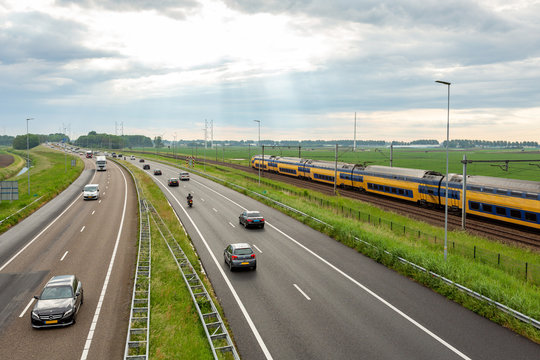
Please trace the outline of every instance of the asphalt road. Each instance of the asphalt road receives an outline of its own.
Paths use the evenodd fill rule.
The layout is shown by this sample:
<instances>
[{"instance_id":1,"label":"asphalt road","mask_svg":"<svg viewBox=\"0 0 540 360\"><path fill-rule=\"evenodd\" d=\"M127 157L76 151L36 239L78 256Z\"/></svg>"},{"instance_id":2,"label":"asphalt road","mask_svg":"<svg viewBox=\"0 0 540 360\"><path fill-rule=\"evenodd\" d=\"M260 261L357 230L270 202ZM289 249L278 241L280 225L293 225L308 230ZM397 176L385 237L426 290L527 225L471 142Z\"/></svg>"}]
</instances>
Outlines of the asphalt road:
<instances>
[{"instance_id":1,"label":"asphalt road","mask_svg":"<svg viewBox=\"0 0 540 360\"><path fill-rule=\"evenodd\" d=\"M95 172L95 161L85 159L86 169L78 180L59 196L30 217L0 237L0 359L118 359L123 357L128 324L138 231L138 211L136 193L129 174L110 161L106 172ZM37 295L48 280L54 275L75 274L82 280L84 291L84 301L77 318L77 323L70 327L39 330L34 330L30 323L30 311L34 304L33 295ZM100 200L84 201L81 194L82 187L89 182L100 184Z\"/></svg>"},{"instance_id":2,"label":"asphalt road","mask_svg":"<svg viewBox=\"0 0 540 360\"><path fill-rule=\"evenodd\" d=\"M287 216L248 197L193 174L190 181L181 182L179 187L171 188L165 185L168 177L178 177L178 170L165 165L147 161L151 166L150 175L156 167L164 171L162 176L152 176L162 188L192 239L223 308L241 356L245 359L510 359L540 359L540 346L469 311L424 287L388 269L351 249ZM257 270L230 272L223 262L223 251L227 243L247 242L255 246L258 260ZM260 210L267 222L264 229L245 229L238 224L238 216L243 209ZM186 208L185 199L188 192L194 195L194 208Z\"/></svg>"}]
</instances>

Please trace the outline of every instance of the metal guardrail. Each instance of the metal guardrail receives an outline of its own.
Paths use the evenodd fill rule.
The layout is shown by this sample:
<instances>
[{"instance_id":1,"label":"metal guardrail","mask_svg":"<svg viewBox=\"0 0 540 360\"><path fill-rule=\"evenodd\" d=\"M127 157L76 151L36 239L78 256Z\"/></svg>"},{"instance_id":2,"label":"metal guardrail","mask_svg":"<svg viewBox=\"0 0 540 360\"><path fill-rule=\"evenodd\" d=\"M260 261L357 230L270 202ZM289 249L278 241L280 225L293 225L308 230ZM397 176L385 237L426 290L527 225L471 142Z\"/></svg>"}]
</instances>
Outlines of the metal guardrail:
<instances>
[{"instance_id":1,"label":"metal guardrail","mask_svg":"<svg viewBox=\"0 0 540 360\"><path fill-rule=\"evenodd\" d=\"M448 284L454 286L459 290L475 298L486 302L496 307L500 310L523 322L527 323L540 330L540 321L535 319L509 307L451 280L411 262L401 257L397 256L395 257L401 262L409 265L420 271L425 272L434 277L435 277ZM227 184L240 189L243 191L251 193L287 210L308 218L332 229L334 228L332 225L285 204L284 204L259 193L241 186L193 169L177 165L180 168L185 169L198 174L204 177L210 178L218 182ZM365 245L376 248L376 246L365 240L359 238L355 236L355 241L364 243ZM382 250L388 255L395 256L395 255L386 250Z\"/></svg>"},{"instance_id":2,"label":"metal guardrail","mask_svg":"<svg viewBox=\"0 0 540 360\"><path fill-rule=\"evenodd\" d=\"M240 358L223 321L212 299L186 255L161 217L150 203L148 203L149 212L159 231L166 243L180 271L189 291L202 323L214 357L214 359L218 359L218 354L230 353L235 360L239 360Z\"/></svg>"},{"instance_id":3,"label":"metal guardrail","mask_svg":"<svg viewBox=\"0 0 540 360\"><path fill-rule=\"evenodd\" d=\"M139 207L140 229L138 255L131 304L129 325L127 335L124 356L124 360L147 360L149 351L150 310L150 289L151 267L151 239L149 215L147 202L141 196L136 178L130 170L125 167L131 174L135 183L139 200Z\"/></svg>"}]
</instances>

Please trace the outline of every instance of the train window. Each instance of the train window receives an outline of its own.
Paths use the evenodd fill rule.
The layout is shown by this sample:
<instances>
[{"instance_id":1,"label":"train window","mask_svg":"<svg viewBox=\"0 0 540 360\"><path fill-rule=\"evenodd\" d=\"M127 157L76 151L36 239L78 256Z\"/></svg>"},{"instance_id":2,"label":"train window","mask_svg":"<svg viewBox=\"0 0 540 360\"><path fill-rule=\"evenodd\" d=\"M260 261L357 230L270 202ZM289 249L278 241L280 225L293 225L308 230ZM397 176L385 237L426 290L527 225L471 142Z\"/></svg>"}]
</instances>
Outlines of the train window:
<instances>
[{"instance_id":1,"label":"train window","mask_svg":"<svg viewBox=\"0 0 540 360\"><path fill-rule=\"evenodd\" d=\"M521 213L521 211L513 209L511 209L510 212L510 217L518 219L521 219L522 218Z\"/></svg>"},{"instance_id":2,"label":"train window","mask_svg":"<svg viewBox=\"0 0 540 360\"><path fill-rule=\"evenodd\" d=\"M431 189L428 189L428 194L429 194L433 195L434 193L435 192Z\"/></svg>"},{"instance_id":3,"label":"train window","mask_svg":"<svg viewBox=\"0 0 540 360\"><path fill-rule=\"evenodd\" d=\"M493 211L492 205L484 204L482 204L482 209L485 213L486 212L492 213Z\"/></svg>"},{"instance_id":4,"label":"train window","mask_svg":"<svg viewBox=\"0 0 540 360\"><path fill-rule=\"evenodd\" d=\"M526 193L526 198L529 199L536 199L538 198L538 194L532 193Z\"/></svg>"},{"instance_id":5,"label":"train window","mask_svg":"<svg viewBox=\"0 0 540 360\"><path fill-rule=\"evenodd\" d=\"M508 191L504 189L497 189L497 194L504 195L506 195Z\"/></svg>"},{"instance_id":6,"label":"train window","mask_svg":"<svg viewBox=\"0 0 540 360\"><path fill-rule=\"evenodd\" d=\"M484 187L482 191L485 192L492 193L494 192L494 188L488 187Z\"/></svg>"},{"instance_id":7,"label":"train window","mask_svg":"<svg viewBox=\"0 0 540 360\"><path fill-rule=\"evenodd\" d=\"M537 220L537 214L529 212L525 212L525 220L535 222L536 224Z\"/></svg>"},{"instance_id":8,"label":"train window","mask_svg":"<svg viewBox=\"0 0 540 360\"><path fill-rule=\"evenodd\" d=\"M471 186L469 189L472 191L481 191L481 188L478 186Z\"/></svg>"},{"instance_id":9,"label":"train window","mask_svg":"<svg viewBox=\"0 0 540 360\"><path fill-rule=\"evenodd\" d=\"M511 191L511 196L522 197L522 195L523 193L519 191Z\"/></svg>"},{"instance_id":10,"label":"train window","mask_svg":"<svg viewBox=\"0 0 540 360\"><path fill-rule=\"evenodd\" d=\"M404 195L404 190L403 189L399 189L399 193L400 195Z\"/></svg>"},{"instance_id":11,"label":"train window","mask_svg":"<svg viewBox=\"0 0 540 360\"><path fill-rule=\"evenodd\" d=\"M477 202L472 202L472 200L469 204L470 209L473 210L479 210L480 208L480 204Z\"/></svg>"},{"instance_id":12,"label":"train window","mask_svg":"<svg viewBox=\"0 0 540 360\"><path fill-rule=\"evenodd\" d=\"M390 192L390 188L386 186L384 188L385 193L386 192Z\"/></svg>"},{"instance_id":13,"label":"train window","mask_svg":"<svg viewBox=\"0 0 540 360\"><path fill-rule=\"evenodd\" d=\"M502 207L497 206L496 209L496 213L497 215L501 215L506 216L506 209Z\"/></svg>"}]
</instances>

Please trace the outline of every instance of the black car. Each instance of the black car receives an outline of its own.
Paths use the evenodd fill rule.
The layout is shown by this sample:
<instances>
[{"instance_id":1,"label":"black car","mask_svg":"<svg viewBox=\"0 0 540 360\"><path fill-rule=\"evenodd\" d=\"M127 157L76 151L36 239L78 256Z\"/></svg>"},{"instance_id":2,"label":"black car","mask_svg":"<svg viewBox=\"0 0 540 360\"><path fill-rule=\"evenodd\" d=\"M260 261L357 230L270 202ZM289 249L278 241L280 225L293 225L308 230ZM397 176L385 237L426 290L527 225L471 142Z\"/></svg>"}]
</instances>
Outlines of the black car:
<instances>
[{"instance_id":1,"label":"black car","mask_svg":"<svg viewBox=\"0 0 540 360\"><path fill-rule=\"evenodd\" d=\"M250 268L256 271L257 264L256 260L256 256L253 250L249 244L245 243L237 243L228 245L224 251L224 259L226 266L227 264L232 272L235 268Z\"/></svg>"},{"instance_id":2,"label":"black car","mask_svg":"<svg viewBox=\"0 0 540 360\"><path fill-rule=\"evenodd\" d=\"M39 296L34 296L37 301L31 313L31 325L35 328L66 326L75 323L77 314L83 302L83 289L81 281L74 275L61 275L52 277L47 283Z\"/></svg>"},{"instance_id":3,"label":"black car","mask_svg":"<svg viewBox=\"0 0 540 360\"><path fill-rule=\"evenodd\" d=\"M142 159L139 159L140 164L141 163L144 163L145 161L145 160L141 158Z\"/></svg>"},{"instance_id":4,"label":"black car","mask_svg":"<svg viewBox=\"0 0 540 360\"><path fill-rule=\"evenodd\" d=\"M154 175L162 175L162 171L159 169L155 169L154 171Z\"/></svg>"},{"instance_id":5,"label":"black car","mask_svg":"<svg viewBox=\"0 0 540 360\"><path fill-rule=\"evenodd\" d=\"M248 227L253 226L251 227L256 227L263 228L265 223L265 220L263 216L257 211L244 211L239 217L239 224L242 225L247 228Z\"/></svg>"},{"instance_id":6,"label":"black car","mask_svg":"<svg viewBox=\"0 0 540 360\"><path fill-rule=\"evenodd\" d=\"M150 169L150 165L149 164L145 164L144 166L143 164L143 169L145 170L149 170Z\"/></svg>"},{"instance_id":7,"label":"black car","mask_svg":"<svg viewBox=\"0 0 540 360\"><path fill-rule=\"evenodd\" d=\"M176 178L172 178L168 179L168 186L179 186L179 180Z\"/></svg>"}]
</instances>

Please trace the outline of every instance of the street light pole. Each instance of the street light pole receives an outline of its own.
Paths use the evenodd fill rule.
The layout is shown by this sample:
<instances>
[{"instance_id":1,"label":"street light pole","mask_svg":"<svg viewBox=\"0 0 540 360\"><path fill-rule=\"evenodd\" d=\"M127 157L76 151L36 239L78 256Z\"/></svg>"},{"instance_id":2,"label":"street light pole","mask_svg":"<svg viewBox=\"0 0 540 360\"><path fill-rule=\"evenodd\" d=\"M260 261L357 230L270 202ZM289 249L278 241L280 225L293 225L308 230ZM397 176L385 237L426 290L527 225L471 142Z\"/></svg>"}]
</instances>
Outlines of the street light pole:
<instances>
[{"instance_id":1,"label":"street light pole","mask_svg":"<svg viewBox=\"0 0 540 360\"><path fill-rule=\"evenodd\" d=\"M29 130L28 123L29 121L35 119L33 118L28 118L26 119L27 129L27 164L28 182L28 195L30 195L30 169L29 150Z\"/></svg>"},{"instance_id":2,"label":"street light pole","mask_svg":"<svg viewBox=\"0 0 540 360\"><path fill-rule=\"evenodd\" d=\"M449 180L449 149L448 151L449 145L449 114L450 92L450 87L451 83L449 82L441 81L437 80L436 82L447 86L448 91L447 112L447 126L446 130L447 135L446 144L446 179L445 183L446 188L445 193L445 229L444 234L445 232L444 245L444 260L447 261L447 242L448 220L448 196L449 188L448 184Z\"/></svg>"},{"instance_id":3,"label":"street light pole","mask_svg":"<svg viewBox=\"0 0 540 360\"><path fill-rule=\"evenodd\" d=\"M261 146L260 139L260 120L253 120L253 121L258 123L258 145ZM261 176L261 163L258 164L259 176L259 184L260 186ZM262 160L264 164L264 154Z\"/></svg>"}]
</instances>

